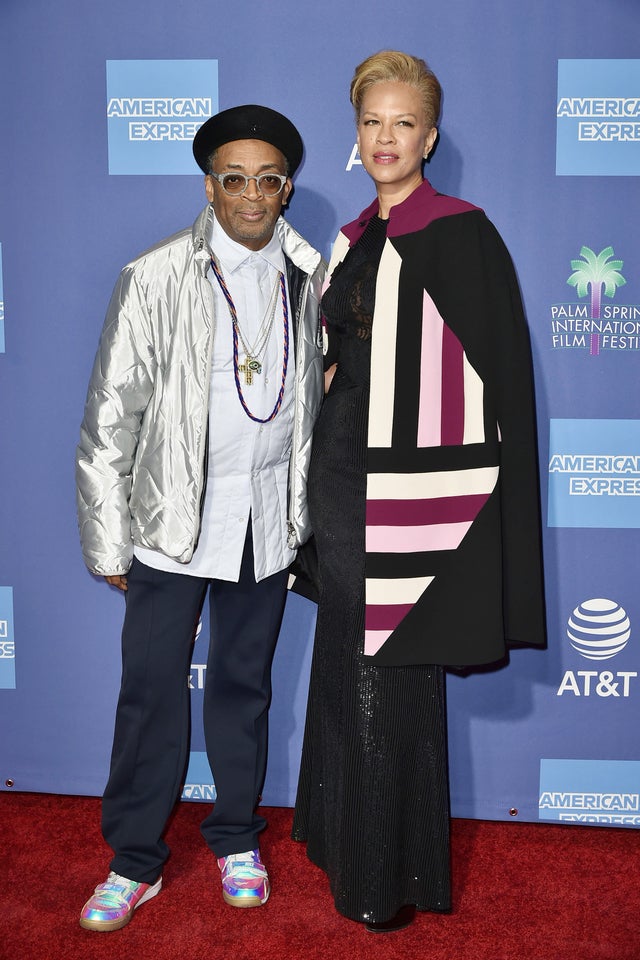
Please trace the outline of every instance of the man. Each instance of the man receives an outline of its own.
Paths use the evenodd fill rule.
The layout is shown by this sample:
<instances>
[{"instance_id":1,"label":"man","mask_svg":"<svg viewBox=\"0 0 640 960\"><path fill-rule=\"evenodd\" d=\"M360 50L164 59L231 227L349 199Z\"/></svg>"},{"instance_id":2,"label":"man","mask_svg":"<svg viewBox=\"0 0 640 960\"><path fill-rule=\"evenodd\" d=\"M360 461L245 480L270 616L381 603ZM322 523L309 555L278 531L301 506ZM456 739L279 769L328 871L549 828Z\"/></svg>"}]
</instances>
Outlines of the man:
<instances>
[{"instance_id":1,"label":"man","mask_svg":"<svg viewBox=\"0 0 640 960\"><path fill-rule=\"evenodd\" d=\"M270 883L259 853L258 836L266 824L255 810L265 774L271 662L284 608L288 566L309 534L305 490L312 426L323 396L319 301L325 266L320 256L280 217L304 150L299 133L288 119L267 107L246 105L221 112L202 125L193 142L194 157L204 173L208 204L193 225L143 254L123 269L108 310L89 388L77 459L79 525L84 556L89 569L126 593L126 610L122 637L123 669L109 779L103 798L102 833L114 852L109 875L82 909L80 924L90 930L112 931L126 925L136 908L160 892L162 867L169 851L161 836L180 791L188 753L189 699L187 683L194 632L205 593L209 593L211 630L203 708L206 748L218 795L201 831L220 868L224 901L239 908L265 904Z\"/></svg>"}]
</instances>

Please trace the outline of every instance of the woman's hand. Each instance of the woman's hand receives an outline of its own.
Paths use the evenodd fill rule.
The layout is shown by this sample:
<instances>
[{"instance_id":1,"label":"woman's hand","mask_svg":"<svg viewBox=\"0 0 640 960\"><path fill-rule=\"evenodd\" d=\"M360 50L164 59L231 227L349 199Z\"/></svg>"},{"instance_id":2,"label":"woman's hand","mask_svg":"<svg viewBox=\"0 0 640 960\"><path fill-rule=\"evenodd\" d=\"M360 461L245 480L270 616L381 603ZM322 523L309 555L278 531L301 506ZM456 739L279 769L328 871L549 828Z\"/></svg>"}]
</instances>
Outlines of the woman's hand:
<instances>
[{"instance_id":1,"label":"woman's hand","mask_svg":"<svg viewBox=\"0 0 640 960\"><path fill-rule=\"evenodd\" d=\"M325 386L324 394L328 393L329 389L337 368L337 364L335 363L327 369L324 374Z\"/></svg>"}]
</instances>

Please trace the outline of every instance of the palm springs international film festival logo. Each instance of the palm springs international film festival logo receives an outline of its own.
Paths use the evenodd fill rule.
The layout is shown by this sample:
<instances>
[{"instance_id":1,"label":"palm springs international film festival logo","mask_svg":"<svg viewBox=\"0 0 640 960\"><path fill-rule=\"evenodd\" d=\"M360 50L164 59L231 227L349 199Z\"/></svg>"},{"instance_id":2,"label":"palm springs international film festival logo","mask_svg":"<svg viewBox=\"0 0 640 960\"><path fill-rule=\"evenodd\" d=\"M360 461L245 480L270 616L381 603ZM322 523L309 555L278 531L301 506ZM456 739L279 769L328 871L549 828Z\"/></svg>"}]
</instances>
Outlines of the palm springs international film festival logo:
<instances>
[{"instance_id":1,"label":"palm springs international film festival logo","mask_svg":"<svg viewBox=\"0 0 640 960\"><path fill-rule=\"evenodd\" d=\"M216 60L107 60L107 109L109 174L198 174L191 150L192 139L203 122L218 111L218 65Z\"/></svg>"},{"instance_id":2,"label":"palm springs international film festival logo","mask_svg":"<svg viewBox=\"0 0 640 960\"><path fill-rule=\"evenodd\" d=\"M621 176L640 176L640 59L604 59L576 60L563 59L558 61L558 93L556 111L556 175Z\"/></svg>"},{"instance_id":3,"label":"palm springs international film festival logo","mask_svg":"<svg viewBox=\"0 0 640 960\"><path fill-rule=\"evenodd\" d=\"M620 288L628 282L622 272L624 261L615 257L613 246L607 246L597 253L588 246L581 246L579 257L570 260L571 272L567 277L566 283L575 289L578 299L587 301L583 303L570 302L558 303L551 305L551 336L553 349L573 349L584 350L596 357L603 351L628 351L636 352L640 350L640 305L629 305L603 302L603 297L613 300Z\"/></svg>"}]
</instances>

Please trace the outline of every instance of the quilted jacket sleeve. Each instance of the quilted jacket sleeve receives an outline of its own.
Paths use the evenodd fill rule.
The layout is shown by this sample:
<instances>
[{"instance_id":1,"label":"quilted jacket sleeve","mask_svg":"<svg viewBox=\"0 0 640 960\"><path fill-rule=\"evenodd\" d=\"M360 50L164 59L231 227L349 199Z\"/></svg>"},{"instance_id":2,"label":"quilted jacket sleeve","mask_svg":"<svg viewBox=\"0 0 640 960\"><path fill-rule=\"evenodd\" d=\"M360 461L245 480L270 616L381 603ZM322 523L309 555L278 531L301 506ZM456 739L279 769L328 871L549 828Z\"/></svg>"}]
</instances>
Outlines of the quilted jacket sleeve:
<instances>
[{"instance_id":1,"label":"quilted jacket sleeve","mask_svg":"<svg viewBox=\"0 0 640 960\"><path fill-rule=\"evenodd\" d=\"M147 303L133 267L129 266L122 271L113 293L108 309L89 385L76 460L77 503L80 536L84 560L93 573L103 575L125 574L130 567L133 555L129 501L140 428L153 388L155 365L151 322Z\"/></svg>"}]
</instances>

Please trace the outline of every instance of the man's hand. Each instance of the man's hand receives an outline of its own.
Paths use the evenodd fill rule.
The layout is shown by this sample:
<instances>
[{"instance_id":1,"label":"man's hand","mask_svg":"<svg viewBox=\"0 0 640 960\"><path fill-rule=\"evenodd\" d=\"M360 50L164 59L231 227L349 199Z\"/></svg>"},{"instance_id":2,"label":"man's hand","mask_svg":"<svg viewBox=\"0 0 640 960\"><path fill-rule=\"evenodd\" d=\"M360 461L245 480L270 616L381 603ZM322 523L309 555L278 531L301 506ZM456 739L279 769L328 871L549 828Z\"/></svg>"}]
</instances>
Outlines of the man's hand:
<instances>
[{"instance_id":1,"label":"man's hand","mask_svg":"<svg viewBox=\"0 0 640 960\"><path fill-rule=\"evenodd\" d=\"M124 575L110 575L105 577L105 579L109 584L114 586L121 590L126 592L128 588L127 581L127 577Z\"/></svg>"}]
</instances>

